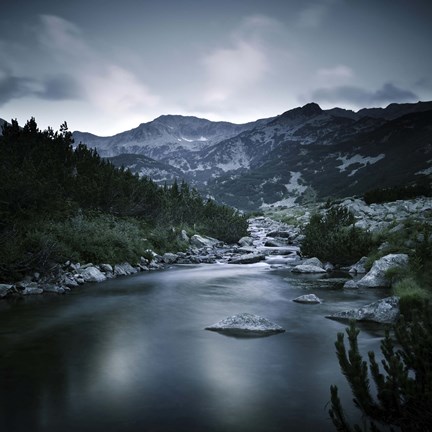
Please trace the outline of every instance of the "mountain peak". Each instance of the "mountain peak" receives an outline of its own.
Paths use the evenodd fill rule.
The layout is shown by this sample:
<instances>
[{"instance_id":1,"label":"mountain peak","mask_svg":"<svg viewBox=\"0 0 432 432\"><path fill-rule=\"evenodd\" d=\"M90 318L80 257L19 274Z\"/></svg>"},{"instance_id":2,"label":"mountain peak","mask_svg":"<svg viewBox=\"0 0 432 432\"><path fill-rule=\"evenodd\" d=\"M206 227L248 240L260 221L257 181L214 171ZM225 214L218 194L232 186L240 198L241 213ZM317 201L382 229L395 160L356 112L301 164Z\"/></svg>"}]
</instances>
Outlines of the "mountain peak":
<instances>
[{"instance_id":1,"label":"mountain peak","mask_svg":"<svg viewBox=\"0 0 432 432\"><path fill-rule=\"evenodd\" d=\"M322 111L321 107L316 103L312 102L310 103L309 103L300 108L299 108L303 114L308 116L317 115L321 113Z\"/></svg>"},{"instance_id":2,"label":"mountain peak","mask_svg":"<svg viewBox=\"0 0 432 432\"><path fill-rule=\"evenodd\" d=\"M285 112L279 116L274 120L277 122L287 120L293 120L301 118L314 117L322 113L323 111L320 106L316 103L312 102L305 105L301 107L295 108Z\"/></svg>"}]
</instances>

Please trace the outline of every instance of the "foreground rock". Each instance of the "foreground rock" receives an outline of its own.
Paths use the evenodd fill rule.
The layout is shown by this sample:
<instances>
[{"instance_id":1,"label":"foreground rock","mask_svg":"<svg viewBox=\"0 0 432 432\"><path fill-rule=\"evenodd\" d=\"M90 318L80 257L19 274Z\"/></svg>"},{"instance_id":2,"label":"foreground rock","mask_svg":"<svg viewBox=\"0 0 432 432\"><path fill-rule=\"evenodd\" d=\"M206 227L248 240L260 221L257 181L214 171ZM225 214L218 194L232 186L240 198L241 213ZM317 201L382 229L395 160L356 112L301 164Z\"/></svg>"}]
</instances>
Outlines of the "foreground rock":
<instances>
[{"instance_id":1,"label":"foreground rock","mask_svg":"<svg viewBox=\"0 0 432 432\"><path fill-rule=\"evenodd\" d=\"M400 314L399 305L399 297L395 296L391 296L372 303L361 308L339 312L325 317L327 318L345 322L350 320L374 322L384 324L391 324L396 322Z\"/></svg>"},{"instance_id":2,"label":"foreground rock","mask_svg":"<svg viewBox=\"0 0 432 432\"><path fill-rule=\"evenodd\" d=\"M408 262L408 255L404 254L389 254L375 261L370 271L361 279L356 283L360 287L372 288L385 287L390 287L390 281L386 277L386 272L391 268L399 268L407 266Z\"/></svg>"},{"instance_id":3,"label":"foreground rock","mask_svg":"<svg viewBox=\"0 0 432 432\"><path fill-rule=\"evenodd\" d=\"M294 302L306 304L317 304L321 303L321 300L314 294L306 294L308 295L303 295L298 297L295 299L293 299Z\"/></svg>"},{"instance_id":4,"label":"foreground rock","mask_svg":"<svg viewBox=\"0 0 432 432\"><path fill-rule=\"evenodd\" d=\"M280 333L285 331L282 327L260 316L248 313L242 313L228 317L211 326L204 328L207 330L215 331L234 336L267 336L273 334Z\"/></svg>"},{"instance_id":5,"label":"foreground rock","mask_svg":"<svg viewBox=\"0 0 432 432\"><path fill-rule=\"evenodd\" d=\"M292 272L297 273L326 273L326 269L325 271L322 267L315 266L317 265L307 264L302 264L295 266L292 270Z\"/></svg>"}]
</instances>

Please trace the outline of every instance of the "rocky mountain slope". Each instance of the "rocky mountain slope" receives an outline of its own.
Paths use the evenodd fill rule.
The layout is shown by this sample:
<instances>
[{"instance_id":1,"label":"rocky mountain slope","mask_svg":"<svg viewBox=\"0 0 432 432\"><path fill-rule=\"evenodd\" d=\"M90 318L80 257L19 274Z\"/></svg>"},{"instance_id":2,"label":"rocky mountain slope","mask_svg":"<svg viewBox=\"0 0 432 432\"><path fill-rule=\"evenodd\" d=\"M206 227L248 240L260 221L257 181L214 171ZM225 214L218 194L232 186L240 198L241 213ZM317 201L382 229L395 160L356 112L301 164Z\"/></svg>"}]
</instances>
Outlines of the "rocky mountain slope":
<instances>
[{"instance_id":1,"label":"rocky mountain slope","mask_svg":"<svg viewBox=\"0 0 432 432\"><path fill-rule=\"evenodd\" d=\"M355 112L338 108L323 111L315 102L290 110L276 117L241 125L224 122L212 122L194 117L164 115L129 131L110 137L101 137L74 131L74 140L96 148L103 157L118 157L112 161L140 174L150 176L161 182L184 178L195 186L219 200L240 208L253 209L268 205L289 205L299 198L307 199L316 197L343 196L361 193L371 188L412 182L420 177L432 174L432 102L420 102L416 104L392 104L385 108L369 108Z\"/></svg>"}]
</instances>

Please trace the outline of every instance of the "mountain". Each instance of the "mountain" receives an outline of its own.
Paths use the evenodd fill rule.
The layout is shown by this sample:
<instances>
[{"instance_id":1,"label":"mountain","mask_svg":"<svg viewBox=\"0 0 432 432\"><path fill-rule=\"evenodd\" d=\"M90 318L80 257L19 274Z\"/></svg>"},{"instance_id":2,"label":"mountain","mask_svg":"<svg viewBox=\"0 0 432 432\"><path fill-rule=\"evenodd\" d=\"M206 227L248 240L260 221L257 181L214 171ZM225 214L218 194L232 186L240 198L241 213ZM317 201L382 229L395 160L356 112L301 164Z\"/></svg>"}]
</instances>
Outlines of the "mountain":
<instances>
[{"instance_id":1,"label":"mountain","mask_svg":"<svg viewBox=\"0 0 432 432\"><path fill-rule=\"evenodd\" d=\"M150 178L155 182L161 185L165 183L172 184L177 179L183 179L190 182L190 180L187 175L180 170L170 165L162 163L142 155L130 154L122 154L117 156L106 158L109 160L117 167L126 167L141 177L146 177Z\"/></svg>"},{"instance_id":2,"label":"mountain","mask_svg":"<svg viewBox=\"0 0 432 432\"><path fill-rule=\"evenodd\" d=\"M253 128L266 120L244 124L236 124L225 122L214 122L201 118L176 115L163 115L150 122L140 124L137 128L109 137L100 137L88 133L76 131L73 135L76 142L82 142L93 148L97 148L100 155L104 157L116 156L123 153L136 154L143 154L157 160L166 160L170 158L179 159L182 154L199 151L240 133Z\"/></svg>"},{"instance_id":3,"label":"mountain","mask_svg":"<svg viewBox=\"0 0 432 432\"><path fill-rule=\"evenodd\" d=\"M218 200L243 209L253 209L268 205L291 205L295 200L334 197L363 193L376 186L388 186L414 181L424 175L432 175L432 102L421 102L414 104L391 104L385 108L368 108L356 112L339 108L324 111L314 102L292 109L275 117L241 125L224 122L212 122L194 117L164 116L112 137L101 137L74 131L75 142L81 141L91 147L96 147L101 155L113 157L113 163L127 167L137 173L155 178L159 182L172 182L174 178L186 180L205 193L210 194Z\"/></svg>"},{"instance_id":4,"label":"mountain","mask_svg":"<svg viewBox=\"0 0 432 432\"><path fill-rule=\"evenodd\" d=\"M0 134L1 136L3 132L3 128L4 124L5 124L9 123L5 120L1 118L0 119Z\"/></svg>"},{"instance_id":5,"label":"mountain","mask_svg":"<svg viewBox=\"0 0 432 432\"><path fill-rule=\"evenodd\" d=\"M285 142L267 154L256 168L234 176L222 176L209 184L210 193L218 200L247 209L255 209L261 206L271 205L282 206L292 205L297 199L321 199L361 194L370 189L410 183L432 173L432 110L422 113L410 114L384 123L372 130L368 130L337 140L331 145L326 145L319 142L307 145L297 142Z\"/></svg>"}]
</instances>

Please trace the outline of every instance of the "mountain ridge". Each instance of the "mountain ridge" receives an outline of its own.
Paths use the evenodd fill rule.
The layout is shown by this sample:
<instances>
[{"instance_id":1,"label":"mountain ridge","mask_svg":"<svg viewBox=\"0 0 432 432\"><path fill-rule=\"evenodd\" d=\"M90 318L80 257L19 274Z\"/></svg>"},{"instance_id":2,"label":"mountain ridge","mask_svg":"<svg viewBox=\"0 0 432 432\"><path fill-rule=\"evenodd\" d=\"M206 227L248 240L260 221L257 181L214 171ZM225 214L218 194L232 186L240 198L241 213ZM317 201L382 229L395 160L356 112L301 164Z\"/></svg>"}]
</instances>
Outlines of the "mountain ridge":
<instances>
[{"instance_id":1,"label":"mountain ridge","mask_svg":"<svg viewBox=\"0 0 432 432\"><path fill-rule=\"evenodd\" d=\"M108 137L101 137L85 132L73 132L75 143L82 142L98 151L101 156L110 159L113 164L127 168L141 176L152 177L159 185L183 179L206 195L214 196L218 201L244 209L256 209L263 206L283 206L310 199L319 199L363 193L375 185L395 185L399 182L412 182L432 174L432 102L420 102L413 104L391 104L384 108L366 108L356 112L339 108L324 110L314 102L287 111L277 116L243 124L216 122L191 116L164 115L130 130Z\"/></svg>"}]
</instances>

